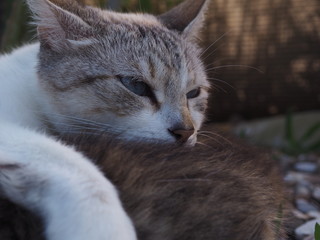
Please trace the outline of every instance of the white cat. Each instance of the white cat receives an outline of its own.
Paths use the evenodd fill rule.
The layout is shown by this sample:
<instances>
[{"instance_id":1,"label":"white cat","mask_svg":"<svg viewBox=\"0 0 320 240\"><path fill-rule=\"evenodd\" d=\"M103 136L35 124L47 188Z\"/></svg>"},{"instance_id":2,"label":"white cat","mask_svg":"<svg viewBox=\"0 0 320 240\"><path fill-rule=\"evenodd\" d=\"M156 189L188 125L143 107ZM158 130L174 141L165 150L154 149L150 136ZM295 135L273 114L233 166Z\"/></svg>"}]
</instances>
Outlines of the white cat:
<instances>
[{"instance_id":1,"label":"white cat","mask_svg":"<svg viewBox=\"0 0 320 240\"><path fill-rule=\"evenodd\" d=\"M200 58L200 52L194 40L202 24L207 1L186 1L170 11L158 17L144 14L121 14L79 5L72 1L50 0L28 0L29 5L34 14L40 43L25 46L8 55L0 56L0 187L5 196L41 216L46 226L46 238L50 240L113 239L123 240L136 239L135 232L132 224L122 207L114 187L86 158L69 147L63 145L48 135L84 131L96 132L107 131L129 140L140 138L170 142L177 141L193 145L196 141L196 134L203 121L208 97L208 84Z\"/></svg>"}]
</instances>

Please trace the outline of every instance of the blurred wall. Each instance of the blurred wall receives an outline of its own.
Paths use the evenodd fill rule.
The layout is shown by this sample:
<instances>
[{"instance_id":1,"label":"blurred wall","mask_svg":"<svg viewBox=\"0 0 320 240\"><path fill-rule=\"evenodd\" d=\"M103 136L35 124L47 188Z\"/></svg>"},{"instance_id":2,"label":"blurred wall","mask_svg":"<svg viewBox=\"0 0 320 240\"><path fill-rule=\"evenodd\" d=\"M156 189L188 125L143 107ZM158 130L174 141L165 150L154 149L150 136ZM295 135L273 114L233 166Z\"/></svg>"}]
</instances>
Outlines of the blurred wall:
<instances>
[{"instance_id":1,"label":"blurred wall","mask_svg":"<svg viewBox=\"0 0 320 240\"><path fill-rule=\"evenodd\" d=\"M289 109L296 111L320 109L320 0L212 0L211 6L208 18L208 29L205 33L205 46L209 45L221 36L225 34L216 44L207 51L205 59L209 69L219 66L234 65L245 65L259 68L262 72L243 66L218 68L208 71L210 77L221 80L212 79L213 83L217 85L212 101L211 108L209 113L212 119L223 120L236 116L251 118L284 113ZM223 85L220 80L227 81Z\"/></svg>"},{"instance_id":2,"label":"blurred wall","mask_svg":"<svg viewBox=\"0 0 320 240\"><path fill-rule=\"evenodd\" d=\"M219 121L237 118L244 118L248 119L284 113L289 109L297 111L320 109L320 0L212 0L203 36L202 44L204 48L203 58L206 64L209 77L213 85L213 92L208 113L211 120ZM26 24L29 20L23 0L0 0L0 49L3 51L19 45L24 41L31 38L34 34ZM180 0L108 0L80 0L92 5L108 6L114 9L121 8L122 11L138 11L160 13L182 1Z\"/></svg>"}]
</instances>

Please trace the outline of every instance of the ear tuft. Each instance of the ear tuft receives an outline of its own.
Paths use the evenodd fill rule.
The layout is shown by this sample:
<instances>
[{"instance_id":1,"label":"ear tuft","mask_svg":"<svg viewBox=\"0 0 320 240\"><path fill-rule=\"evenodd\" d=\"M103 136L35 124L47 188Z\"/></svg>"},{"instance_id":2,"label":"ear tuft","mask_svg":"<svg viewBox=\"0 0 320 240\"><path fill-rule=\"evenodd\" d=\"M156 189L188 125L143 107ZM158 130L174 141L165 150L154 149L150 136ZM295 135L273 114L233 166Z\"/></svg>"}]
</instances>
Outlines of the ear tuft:
<instances>
[{"instance_id":1,"label":"ear tuft","mask_svg":"<svg viewBox=\"0 0 320 240\"><path fill-rule=\"evenodd\" d=\"M183 34L187 37L193 38L197 36L202 28L205 17L206 10L208 9L209 0L187 0L165 13L157 17L168 29L175 30Z\"/></svg>"},{"instance_id":2,"label":"ear tuft","mask_svg":"<svg viewBox=\"0 0 320 240\"><path fill-rule=\"evenodd\" d=\"M37 26L39 39L42 46L49 48L55 51L62 51L69 47L70 43L68 40L78 40L89 37L90 33L91 27L79 17L71 12L64 9L63 6L67 4L74 8L79 6L73 1L68 0L64 1L62 6L56 5L61 1L53 0L54 1L46 0L27 0L29 7L33 14L34 24Z\"/></svg>"}]
</instances>

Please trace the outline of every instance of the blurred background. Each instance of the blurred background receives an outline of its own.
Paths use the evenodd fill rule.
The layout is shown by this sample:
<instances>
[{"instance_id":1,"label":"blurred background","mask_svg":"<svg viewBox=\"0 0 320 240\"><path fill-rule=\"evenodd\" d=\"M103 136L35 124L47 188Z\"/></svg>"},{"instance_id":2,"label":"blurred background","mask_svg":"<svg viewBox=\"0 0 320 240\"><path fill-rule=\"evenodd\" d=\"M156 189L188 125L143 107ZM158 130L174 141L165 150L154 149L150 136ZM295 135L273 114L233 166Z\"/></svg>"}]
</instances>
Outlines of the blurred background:
<instances>
[{"instance_id":1,"label":"blurred background","mask_svg":"<svg viewBox=\"0 0 320 240\"><path fill-rule=\"evenodd\" d=\"M247 140L256 144L271 147L275 152L274 157L279 160L293 195L293 202L297 212L294 213L300 224L293 227L292 239L313 239L304 237L313 236L312 227L305 228L306 224L313 224L314 216L307 213L311 208L316 212L320 223L320 88L320 0L211 0L210 8L208 13L201 44L204 50L202 57L205 64L209 78L213 86L208 113L208 122L215 122L214 126L220 129L230 131ZM0 52L7 52L27 41L34 40L35 31L28 25L30 18L25 3L21 0L0 0ZM78 0L88 4L125 12L131 11L146 12L157 14L162 13L181 2L180 0ZM212 134L213 138L220 138L216 134ZM304 208L307 203L309 208ZM311 176L313 180L309 182Z\"/></svg>"}]
</instances>

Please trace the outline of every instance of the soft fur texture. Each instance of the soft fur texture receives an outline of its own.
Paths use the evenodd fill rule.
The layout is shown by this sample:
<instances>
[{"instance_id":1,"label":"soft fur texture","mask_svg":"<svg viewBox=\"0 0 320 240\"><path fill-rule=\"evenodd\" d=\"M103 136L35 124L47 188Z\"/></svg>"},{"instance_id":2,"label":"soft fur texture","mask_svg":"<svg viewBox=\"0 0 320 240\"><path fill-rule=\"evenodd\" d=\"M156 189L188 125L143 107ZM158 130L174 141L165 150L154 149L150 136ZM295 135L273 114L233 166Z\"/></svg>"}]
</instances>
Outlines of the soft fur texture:
<instances>
[{"instance_id":1,"label":"soft fur texture","mask_svg":"<svg viewBox=\"0 0 320 240\"><path fill-rule=\"evenodd\" d=\"M210 139L200 139L202 145L198 145L193 148L184 148L141 144L133 145L111 141L105 138L89 138L85 137L70 141L78 145L78 149L95 161L104 173L118 188L120 192L120 197L137 230L138 240L213 240L278 240L286 238L285 226L288 214L288 206L280 175L276 163L269 154L260 149L242 144L234 140L218 136L215 142Z\"/></svg>"},{"instance_id":2,"label":"soft fur texture","mask_svg":"<svg viewBox=\"0 0 320 240\"><path fill-rule=\"evenodd\" d=\"M188 5L183 4L175 8L177 12L190 15L179 20L179 29L174 30L174 19L165 20L164 16L158 18L147 14L120 14L80 5L73 1L43 0L27 0L28 4L34 15L34 21L38 31L39 43L24 46L7 55L0 57L0 186L3 196L33 212L45 222L44 231L47 240L94 240L107 239L132 240L136 239L135 231L129 218L123 209L113 186L95 167L89 160L74 150L49 137L48 134L74 133L84 131L94 133L108 132L119 138L130 140L142 137L145 141L156 140L163 142L179 142L195 145L197 132L204 118L208 94L208 85L202 64L199 58L200 52L190 32L197 32L205 12L206 1L198 1L194 9L185 9L193 1L187 0Z\"/></svg>"},{"instance_id":3,"label":"soft fur texture","mask_svg":"<svg viewBox=\"0 0 320 240\"><path fill-rule=\"evenodd\" d=\"M207 81L203 66L199 58L201 51L194 42L191 32L198 32L203 16L204 0L194 12L185 6L191 16L185 24L186 31L179 32L170 25L170 30L163 23L166 16L157 17L145 14L121 14L90 7L81 6L70 0L66 1L30 0L29 4L35 16L40 44L26 46L0 58L1 86L0 103L0 114L11 121L30 127L58 133L83 130L107 131L112 132L125 139L144 138L172 142L177 141L170 129L193 130L192 134L187 141L193 145L196 141L196 134L203 121L207 103L209 85ZM120 81L120 77L132 77L135 81L147 83L152 92L152 97L138 96L126 88ZM187 99L187 93L201 87L200 95L195 98ZM187 15L183 10L178 7L180 14Z\"/></svg>"},{"instance_id":4,"label":"soft fur texture","mask_svg":"<svg viewBox=\"0 0 320 240\"><path fill-rule=\"evenodd\" d=\"M78 149L96 162L103 172L119 189L120 197L136 228L139 240L274 240L284 239L284 225L287 211L285 198L278 171L273 160L259 149L248 147L231 140L222 139L218 142L200 140L207 145L197 145L193 148L187 148L163 146L141 143L131 143L119 142L107 136L93 137L82 136L74 138L70 137L66 138L69 143L76 144ZM41 229L38 219L4 199L0 204L2 210L0 214L0 227L0 239L5 240L42 240ZM2 223L11 219L9 226ZM10 214L14 214L15 218L9 218Z\"/></svg>"}]
</instances>

